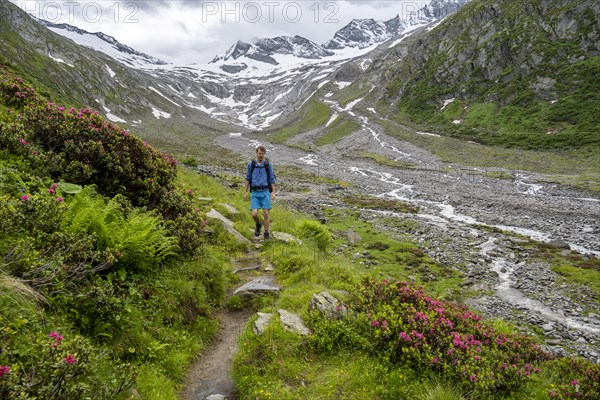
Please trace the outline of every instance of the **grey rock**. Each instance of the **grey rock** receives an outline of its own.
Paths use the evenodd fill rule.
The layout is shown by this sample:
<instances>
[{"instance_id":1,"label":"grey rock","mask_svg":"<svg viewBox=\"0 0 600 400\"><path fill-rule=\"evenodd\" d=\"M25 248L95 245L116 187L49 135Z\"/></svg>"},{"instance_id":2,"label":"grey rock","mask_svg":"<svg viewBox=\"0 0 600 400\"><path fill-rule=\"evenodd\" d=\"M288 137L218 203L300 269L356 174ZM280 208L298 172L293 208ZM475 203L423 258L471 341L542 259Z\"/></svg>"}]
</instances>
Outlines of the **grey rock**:
<instances>
[{"instance_id":1,"label":"grey rock","mask_svg":"<svg viewBox=\"0 0 600 400\"><path fill-rule=\"evenodd\" d=\"M347 233L347 237L348 241L352 244L355 244L361 241L362 239L362 237L356 232L351 228L350 228Z\"/></svg>"},{"instance_id":2,"label":"grey rock","mask_svg":"<svg viewBox=\"0 0 600 400\"><path fill-rule=\"evenodd\" d=\"M309 304L309 310L315 310L321 313L330 318L338 318L342 316L347 314L347 308L342 304L341 304L337 298L333 296L328 292L321 292L313 295Z\"/></svg>"},{"instance_id":3,"label":"grey rock","mask_svg":"<svg viewBox=\"0 0 600 400\"><path fill-rule=\"evenodd\" d=\"M295 243L303 246L303 242L299 239L292 235L288 233L276 231L272 231L271 234L272 238L288 243Z\"/></svg>"},{"instance_id":4,"label":"grey rock","mask_svg":"<svg viewBox=\"0 0 600 400\"><path fill-rule=\"evenodd\" d=\"M312 332L307 328L302 320L298 315L294 314L282 309L277 309L280 316L280 321L283 327L288 330L299 334L305 336L312 334Z\"/></svg>"},{"instance_id":5,"label":"grey rock","mask_svg":"<svg viewBox=\"0 0 600 400\"><path fill-rule=\"evenodd\" d=\"M266 294L277 294L281 290L280 287L275 284L272 277L260 277L262 278L257 278L247 283L235 290L233 294L242 296L247 297L255 297L260 296Z\"/></svg>"},{"instance_id":6,"label":"grey rock","mask_svg":"<svg viewBox=\"0 0 600 400\"><path fill-rule=\"evenodd\" d=\"M206 397L206 400L226 400L227 398L226 396L219 394L213 394Z\"/></svg>"},{"instance_id":7,"label":"grey rock","mask_svg":"<svg viewBox=\"0 0 600 400\"><path fill-rule=\"evenodd\" d=\"M225 203L220 203L220 205L226 209L229 214L235 215L240 214L238 210L233 206L229 204Z\"/></svg>"},{"instance_id":8,"label":"grey rock","mask_svg":"<svg viewBox=\"0 0 600 400\"><path fill-rule=\"evenodd\" d=\"M555 239L548 242L548 244L552 246L553 247L560 249L570 249L570 248L569 244L564 241L559 239Z\"/></svg>"},{"instance_id":9,"label":"grey rock","mask_svg":"<svg viewBox=\"0 0 600 400\"><path fill-rule=\"evenodd\" d=\"M268 262L266 267L264 269L265 272L270 272L274 271L274 269L273 265L269 262Z\"/></svg>"},{"instance_id":10,"label":"grey rock","mask_svg":"<svg viewBox=\"0 0 600 400\"><path fill-rule=\"evenodd\" d=\"M263 313L259 312L258 314L257 312L258 318L254 323L253 328L253 332L257 335L262 335L266 330L271 320L274 315L273 313Z\"/></svg>"},{"instance_id":11,"label":"grey rock","mask_svg":"<svg viewBox=\"0 0 600 400\"><path fill-rule=\"evenodd\" d=\"M240 233L234 228L234 223L230 220L217 211L211 208L211 211L205 215L209 218L216 219L221 221L228 232L235 236L238 242L242 243L251 244L251 242L247 239Z\"/></svg>"}]
</instances>

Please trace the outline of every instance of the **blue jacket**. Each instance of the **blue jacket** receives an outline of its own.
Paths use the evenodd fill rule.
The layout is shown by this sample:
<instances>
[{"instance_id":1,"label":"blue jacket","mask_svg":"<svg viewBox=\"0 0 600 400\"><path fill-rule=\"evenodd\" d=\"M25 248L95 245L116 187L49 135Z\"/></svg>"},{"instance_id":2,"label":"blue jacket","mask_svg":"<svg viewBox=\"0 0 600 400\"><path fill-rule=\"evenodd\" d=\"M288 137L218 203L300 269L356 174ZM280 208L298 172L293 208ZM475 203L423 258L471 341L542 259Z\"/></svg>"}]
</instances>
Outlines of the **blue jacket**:
<instances>
[{"instance_id":1,"label":"blue jacket","mask_svg":"<svg viewBox=\"0 0 600 400\"><path fill-rule=\"evenodd\" d=\"M261 190L268 190L268 186L269 184L268 179L267 172L264 165L264 161L261 163L256 162L254 169L251 180L250 173L251 169L252 161L247 164L246 181L252 182L252 188L261 187L260 191ZM270 175L272 179L271 184L276 184L276 178L274 173L273 166L271 162L269 162Z\"/></svg>"}]
</instances>

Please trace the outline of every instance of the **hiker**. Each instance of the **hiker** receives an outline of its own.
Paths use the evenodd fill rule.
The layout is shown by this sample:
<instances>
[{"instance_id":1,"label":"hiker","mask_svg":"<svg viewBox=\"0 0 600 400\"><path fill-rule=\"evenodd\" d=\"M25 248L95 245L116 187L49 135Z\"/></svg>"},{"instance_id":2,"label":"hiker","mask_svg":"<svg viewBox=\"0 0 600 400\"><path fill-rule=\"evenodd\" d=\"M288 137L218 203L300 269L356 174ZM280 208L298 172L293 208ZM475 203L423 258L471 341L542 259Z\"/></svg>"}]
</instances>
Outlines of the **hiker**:
<instances>
[{"instance_id":1,"label":"hiker","mask_svg":"<svg viewBox=\"0 0 600 400\"><path fill-rule=\"evenodd\" d=\"M250 207L255 224L256 222L255 236L259 236L261 231L262 224L258 212L259 208L263 210L264 230L264 240L270 240L270 234L269 232L270 224L269 210L273 207L271 201L275 199L276 195L275 185L276 180L273 167L266 158L266 147L262 145L256 146L256 159L248 163L244 191L244 200L247 201L249 192L251 192L251 198Z\"/></svg>"}]
</instances>

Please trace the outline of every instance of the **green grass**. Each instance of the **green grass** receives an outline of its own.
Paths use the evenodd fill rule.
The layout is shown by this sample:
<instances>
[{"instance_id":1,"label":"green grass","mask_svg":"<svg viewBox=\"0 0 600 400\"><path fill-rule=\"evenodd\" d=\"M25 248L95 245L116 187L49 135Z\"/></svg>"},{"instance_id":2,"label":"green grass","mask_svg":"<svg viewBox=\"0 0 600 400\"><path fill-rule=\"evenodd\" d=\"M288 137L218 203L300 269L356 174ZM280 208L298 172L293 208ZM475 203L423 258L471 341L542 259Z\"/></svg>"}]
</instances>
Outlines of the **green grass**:
<instances>
[{"instance_id":1,"label":"green grass","mask_svg":"<svg viewBox=\"0 0 600 400\"><path fill-rule=\"evenodd\" d=\"M342 116L338 116L325 131L323 135L316 139L315 144L318 146L322 146L330 144L334 144L346 137L359 130L361 127L359 123L351 119L347 119L346 117Z\"/></svg>"},{"instance_id":2,"label":"green grass","mask_svg":"<svg viewBox=\"0 0 600 400\"><path fill-rule=\"evenodd\" d=\"M368 84L364 83L356 82L338 91L332 98L337 101L341 107L346 107L347 104L362 97L365 97L371 90Z\"/></svg>"},{"instance_id":3,"label":"green grass","mask_svg":"<svg viewBox=\"0 0 600 400\"><path fill-rule=\"evenodd\" d=\"M307 132L317 128L323 125L328 121L332 114L330 108L326 105L317 101L312 97L303 107L292 115L291 122L285 125L285 127L278 129L277 133L270 135L268 140L274 143L283 143L300 133Z\"/></svg>"}]
</instances>

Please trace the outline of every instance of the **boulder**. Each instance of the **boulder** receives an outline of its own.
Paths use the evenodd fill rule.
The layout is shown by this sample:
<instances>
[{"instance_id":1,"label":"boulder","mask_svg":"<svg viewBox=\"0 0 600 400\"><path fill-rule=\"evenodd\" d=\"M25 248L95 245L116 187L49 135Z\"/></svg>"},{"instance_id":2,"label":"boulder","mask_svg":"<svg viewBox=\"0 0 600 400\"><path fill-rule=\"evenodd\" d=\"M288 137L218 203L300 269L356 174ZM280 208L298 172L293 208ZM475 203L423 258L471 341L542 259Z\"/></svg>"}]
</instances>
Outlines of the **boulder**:
<instances>
[{"instance_id":1,"label":"boulder","mask_svg":"<svg viewBox=\"0 0 600 400\"><path fill-rule=\"evenodd\" d=\"M296 243L303 246L303 242L301 240L290 234L283 232L274 231L271 234L273 238L287 243Z\"/></svg>"},{"instance_id":2,"label":"boulder","mask_svg":"<svg viewBox=\"0 0 600 400\"><path fill-rule=\"evenodd\" d=\"M564 241L559 239L555 239L548 242L549 245L558 249L570 249L570 248L569 244Z\"/></svg>"},{"instance_id":3,"label":"boulder","mask_svg":"<svg viewBox=\"0 0 600 400\"><path fill-rule=\"evenodd\" d=\"M347 314L347 309L337 298L333 296L328 292L321 292L313 295L309 304L309 310L316 310L324 315L329 318L339 318Z\"/></svg>"},{"instance_id":4,"label":"boulder","mask_svg":"<svg viewBox=\"0 0 600 400\"><path fill-rule=\"evenodd\" d=\"M294 314L282 309L279 309L278 312L280 316L280 321L283 327L288 330L295 333L305 336L312 334L312 332L307 328L302 320L298 315Z\"/></svg>"},{"instance_id":5,"label":"boulder","mask_svg":"<svg viewBox=\"0 0 600 400\"><path fill-rule=\"evenodd\" d=\"M234 223L230 220L217 211L211 208L211 211L205 215L212 219L217 219L221 221L228 232L235 236L238 242L242 243L251 244L251 242L247 239L239 232L234 228Z\"/></svg>"},{"instance_id":6,"label":"boulder","mask_svg":"<svg viewBox=\"0 0 600 400\"><path fill-rule=\"evenodd\" d=\"M270 322L270 321L274 315L273 313L264 313L258 312L257 315L258 315L258 319L254 322L253 328L253 332L257 335L262 335L266 330Z\"/></svg>"},{"instance_id":7,"label":"boulder","mask_svg":"<svg viewBox=\"0 0 600 400\"><path fill-rule=\"evenodd\" d=\"M243 297L256 297L267 294L278 294L281 288L275 284L272 277L261 277L253 280L245 284L234 291L233 295L239 295Z\"/></svg>"}]
</instances>

